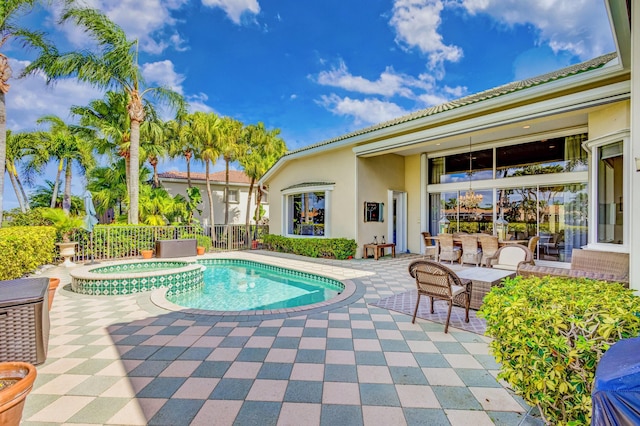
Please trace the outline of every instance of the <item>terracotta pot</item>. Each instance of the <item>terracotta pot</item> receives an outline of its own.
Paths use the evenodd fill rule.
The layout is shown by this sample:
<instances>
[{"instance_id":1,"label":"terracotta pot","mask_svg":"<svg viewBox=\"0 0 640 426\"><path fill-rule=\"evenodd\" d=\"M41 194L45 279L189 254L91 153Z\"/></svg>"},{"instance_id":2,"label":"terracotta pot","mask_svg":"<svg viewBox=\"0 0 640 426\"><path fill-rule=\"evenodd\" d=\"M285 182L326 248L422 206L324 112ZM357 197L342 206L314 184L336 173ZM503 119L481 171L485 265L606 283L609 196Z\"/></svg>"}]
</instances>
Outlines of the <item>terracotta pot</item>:
<instances>
[{"instance_id":1,"label":"terracotta pot","mask_svg":"<svg viewBox=\"0 0 640 426\"><path fill-rule=\"evenodd\" d=\"M255 249L254 250L258 248L258 241L256 240L252 240L251 245L251 249Z\"/></svg>"},{"instance_id":2,"label":"terracotta pot","mask_svg":"<svg viewBox=\"0 0 640 426\"><path fill-rule=\"evenodd\" d=\"M52 305L55 294L57 288L60 283L60 279L58 278L49 278L49 291L48 296L49 306L49 310L51 310Z\"/></svg>"},{"instance_id":3,"label":"terracotta pot","mask_svg":"<svg viewBox=\"0 0 640 426\"><path fill-rule=\"evenodd\" d=\"M153 250L140 250L140 252L142 256L143 259L151 259L153 256Z\"/></svg>"},{"instance_id":4,"label":"terracotta pot","mask_svg":"<svg viewBox=\"0 0 640 426\"><path fill-rule=\"evenodd\" d=\"M205 251L205 247L201 246L197 246L197 255L204 255Z\"/></svg>"},{"instance_id":5,"label":"terracotta pot","mask_svg":"<svg viewBox=\"0 0 640 426\"><path fill-rule=\"evenodd\" d=\"M32 389L37 373L35 366L31 364L23 362L0 362L0 380L17 380L12 385L4 387L0 390L0 424L7 426L18 426L21 420L25 399L28 394Z\"/></svg>"}]
</instances>

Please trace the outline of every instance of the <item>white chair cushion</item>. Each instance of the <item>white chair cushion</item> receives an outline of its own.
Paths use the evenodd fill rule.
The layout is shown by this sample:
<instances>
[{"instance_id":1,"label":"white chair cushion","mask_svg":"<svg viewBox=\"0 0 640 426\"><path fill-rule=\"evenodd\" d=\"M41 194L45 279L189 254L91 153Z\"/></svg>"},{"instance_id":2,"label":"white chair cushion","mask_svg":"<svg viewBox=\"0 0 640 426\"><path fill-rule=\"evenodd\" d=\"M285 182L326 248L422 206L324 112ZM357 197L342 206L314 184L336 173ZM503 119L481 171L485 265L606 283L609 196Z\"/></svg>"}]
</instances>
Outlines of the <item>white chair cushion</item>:
<instances>
[{"instance_id":1,"label":"white chair cushion","mask_svg":"<svg viewBox=\"0 0 640 426\"><path fill-rule=\"evenodd\" d=\"M509 270L513 271L517 271L517 265L503 264L493 264L492 267L496 269Z\"/></svg>"},{"instance_id":2,"label":"white chair cushion","mask_svg":"<svg viewBox=\"0 0 640 426\"><path fill-rule=\"evenodd\" d=\"M513 247L504 247L500 253L500 256L497 262L502 265L513 265L515 268L521 262L525 260L525 252L519 248ZM496 265L493 266L496 267Z\"/></svg>"},{"instance_id":3,"label":"white chair cushion","mask_svg":"<svg viewBox=\"0 0 640 426\"><path fill-rule=\"evenodd\" d=\"M454 296L464 292L466 289L466 287L454 285L451 286L452 294Z\"/></svg>"}]
</instances>

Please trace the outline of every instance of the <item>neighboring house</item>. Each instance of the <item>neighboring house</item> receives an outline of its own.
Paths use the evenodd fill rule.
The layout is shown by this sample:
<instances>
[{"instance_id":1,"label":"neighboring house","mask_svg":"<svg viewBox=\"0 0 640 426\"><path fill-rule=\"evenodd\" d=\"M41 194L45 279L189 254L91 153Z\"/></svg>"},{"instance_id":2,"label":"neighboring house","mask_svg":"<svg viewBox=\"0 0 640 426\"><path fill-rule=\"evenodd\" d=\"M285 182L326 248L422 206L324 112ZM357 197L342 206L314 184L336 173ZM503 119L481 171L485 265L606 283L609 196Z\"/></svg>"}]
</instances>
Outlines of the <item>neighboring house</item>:
<instances>
[{"instance_id":1,"label":"neighboring house","mask_svg":"<svg viewBox=\"0 0 640 426\"><path fill-rule=\"evenodd\" d=\"M243 171L229 170L229 224L245 224L248 195L250 179ZM214 218L215 224L224 224L225 204L224 200L225 180L225 171L210 173L210 182L214 200ZM173 196L180 194L187 198L187 172L166 172L158 175L161 185ZM192 173L191 178L192 186L199 188L202 196L202 203L200 207L203 213L195 217L205 226L211 225L209 221L209 201L206 186L205 173ZM256 202L257 181L252 192L251 200L250 223L255 224L254 216L256 206ZM265 211L264 217L268 217L268 194L263 192L261 203Z\"/></svg>"},{"instance_id":2,"label":"neighboring house","mask_svg":"<svg viewBox=\"0 0 640 426\"><path fill-rule=\"evenodd\" d=\"M640 70L640 31L633 34L634 52L632 56L631 12L624 0L607 0L617 52L531 79L512 83L417 112L285 154L260 180L270 188L271 206L270 233L291 236L342 237L356 239L362 257L362 245L385 236L387 241L395 242L398 251L423 252L421 231L437 234L447 218L449 230L496 233L494 227L503 217L517 240L541 235L539 262L552 261L569 262L573 247L630 253L631 287L640 290L640 126L640 78L631 79L631 69ZM640 22L640 8L634 9L635 22Z\"/></svg>"}]
</instances>

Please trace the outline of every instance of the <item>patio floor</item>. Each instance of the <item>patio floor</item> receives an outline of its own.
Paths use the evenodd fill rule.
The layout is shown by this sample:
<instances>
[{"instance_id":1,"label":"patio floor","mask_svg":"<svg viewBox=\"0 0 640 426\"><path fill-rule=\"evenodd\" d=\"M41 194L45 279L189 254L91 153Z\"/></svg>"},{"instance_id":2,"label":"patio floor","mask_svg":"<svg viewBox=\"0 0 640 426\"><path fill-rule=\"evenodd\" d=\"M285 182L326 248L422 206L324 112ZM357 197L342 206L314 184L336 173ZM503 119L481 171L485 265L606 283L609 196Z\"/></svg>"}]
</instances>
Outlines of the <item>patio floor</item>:
<instances>
[{"instance_id":1,"label":"patio floor","mask_svg":"<svg viewBox=\"0 0 640 426\"><path fill-rule=\"evenodd\" d=\"M412 325L410 315L370 305L384 298L411 290L415 285L406 268L416 255L342 261L313 259L258 251L219 254L211 257L238 257L351 280L357 285L356 295L345 304L293 315L275 314L266 317L198 315L162 309L151 302L149 293L126 296L85 296L68 291L70 280L65 267L48 268L43 274L62 278L52 308L48 359L38 367L38 378L25 406L22 424L192 425L363 425L543 425L524 401L495 379L499 368L488 350L488 337L451 327L446 335L441 324L419 319Z\"/></svg>"}]
</instances>

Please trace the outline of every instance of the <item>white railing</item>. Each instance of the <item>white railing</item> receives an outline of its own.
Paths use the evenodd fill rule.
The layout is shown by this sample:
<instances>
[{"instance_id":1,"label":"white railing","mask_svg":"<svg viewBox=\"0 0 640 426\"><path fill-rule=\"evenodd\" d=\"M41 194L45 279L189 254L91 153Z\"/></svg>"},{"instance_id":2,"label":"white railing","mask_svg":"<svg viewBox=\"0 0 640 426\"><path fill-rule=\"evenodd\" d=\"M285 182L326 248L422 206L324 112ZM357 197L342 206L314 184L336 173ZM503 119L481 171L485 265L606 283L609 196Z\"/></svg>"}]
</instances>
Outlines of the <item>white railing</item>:
<instances>
[{"instance_id":1,"label":"white railing","mask_svg":"<svg viewBox=\"0 0 640 426\"><path fill-rule=\"evenodd\" d=\"M78 242L73 262L80 262L105 260L138 257L142 249L154 249L156 241L162 239L181 239L194 238L199 239L208 238L211 242L212 250L217 251L240 250L251 248L252 240L259 239L268 232L268 225L250 225L248 230L245 225L186 226L127 226L99 225L94 228L92 233L79 229L74 231L70 240Z\"/></svg>"}]
</instances>

